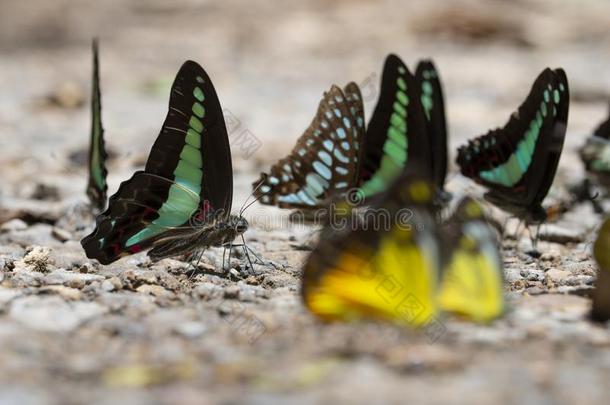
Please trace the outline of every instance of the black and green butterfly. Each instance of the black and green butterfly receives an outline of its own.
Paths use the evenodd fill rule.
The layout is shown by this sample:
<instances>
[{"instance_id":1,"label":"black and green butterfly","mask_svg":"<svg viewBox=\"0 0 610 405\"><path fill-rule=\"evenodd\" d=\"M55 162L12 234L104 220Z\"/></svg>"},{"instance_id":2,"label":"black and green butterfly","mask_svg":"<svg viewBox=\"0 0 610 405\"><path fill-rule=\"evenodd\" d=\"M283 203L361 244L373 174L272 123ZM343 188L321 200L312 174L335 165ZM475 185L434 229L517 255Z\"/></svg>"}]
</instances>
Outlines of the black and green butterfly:
<instances>
[{"instance_id":1,"label":"black and green butterfly","mask_svg":"<svg viewBox=\"0 0 610 405\"><path fill-rule=\"evenodd\" d=\"M259 187L255 193L266 204L274 204L287 208L325 208L330 199L357 190L354 200L365 201L383 192L392 181L416 158L428 162L425 168L433 182L442 190L447 168L446 126L442 91L438 74L431 61L421 61L414 76L396 55L390 54L385 61L379 100L365 134L363 123L364 113L360 92L355 84L351 83L342 91L335 85L325 96L311 125L298 141L291 154L272 166L269 174L263 173L260 180L252 184Z\"/></svg>"},{"instance_id":2,"label":"black and green butterfly","mask_svg":"<svg viewBox=\"0 0 610 405\"><path fill-rule=\"evenodd\" d=\"M240 215L230 215L233 187L232 168L229 141L221 107L215 90L206 72L196 62L188 61L182 65L172 86L168 113L160 133L151 151L144 170L136 172L130 179L122 183L116 193L110 198L108 209L97 217L95 230L80 242L88 257L97 259L103 264L108 264L122 257L152 248L147 254L155 260L167 257L187 254L199 249L228 244L247 230L248 222Z\"/></svg>"},{"instance_id":3,"label":"black and green butterfly","mask_svg":"<svg viewBox=\"0 0 610 405\"><path fill-rule=\"evenodd\" d=\"M480 206L470 199L463 200L446 226L448 230L442 238L433 217L435 189L429 182L424 170L414 172L406 171L374 202L371 212L340 231L325 229L318 244L311 254L303 269L302 296L305 304L312 313L326 321L348 321L365 318L383 319L407 326L420 326L434 323L441 312L455 313L477 322L488 322L500 316L504 310L502 264L493 231L486 225Z\"/></svg>"},{"instance_id":4,"label":"black and green butterfly","mask_svg":"<svg viewBox=\"0 0 610 405\"><path fill-rule=\"evenodd\" d=\"M526 99L504 127L490 131L486 134L470 141L458 149L457 162L461 169L462 174L487 187L489 191L485 195L485 199L500 208L530 223L539 223L547 219L547 212L541 205L553 181L563 146L567 126L569 105L569 90L565 72L561 69L552 70L547 68L539 75Z\"/></svg>"},{"instance_id":5,"label":"black and green butterfly","mask_svg":"<svg viewBox=\"0 0 610 405\"><path fill-rule=\"evenodd\" d=\"M88 161L89 178L86 192L90 200L91 205L100 211L104 209L106 205L107 195L107 170L105 166L105 162L108 156L105 149L104 136L104 131L101 118L101 97L99 73L98 48L98 42L95 38L92 43L93 61L92 87L91 100L91 124L90 143Z\"/></svg>"}]
</instances>

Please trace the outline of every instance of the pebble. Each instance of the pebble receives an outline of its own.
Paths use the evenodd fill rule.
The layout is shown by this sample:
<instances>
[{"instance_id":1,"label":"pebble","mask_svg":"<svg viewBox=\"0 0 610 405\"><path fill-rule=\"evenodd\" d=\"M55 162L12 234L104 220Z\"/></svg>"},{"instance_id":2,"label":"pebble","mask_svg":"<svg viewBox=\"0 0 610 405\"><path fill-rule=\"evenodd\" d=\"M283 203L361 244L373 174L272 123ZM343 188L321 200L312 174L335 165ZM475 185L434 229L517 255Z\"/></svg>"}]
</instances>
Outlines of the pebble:
<instances>
[{"instance_id":1,"label":"pebble","mask_svg":"<svg viewBox=\"0 0 610 405\"><path fill-rule=\"evenodd\" d=\"M71 301L75 301L79 300L83 298L83 293L79 289L68 287L61 285L52 285L43 287L38 290L39 293L48 294L56 294L65 299Z\"/></svg>"},{"instance_id":2,"label":"pebble","mask_svg":"<svg viewBox=\"0 0 610 405\"><path fill-rule=\"evenodd\" d=\"M197 285L194 290L195 295L203 299L208 300L219 298L223 296L223 291L221 287L215 284L207 282Z\"/></svg>"},{"instance_id":3,"label":"pebble","mask_svg":"<svg viewBox=\"0 0 610 405\"><path fill-rule=\"evenodd\" d=\"M0 226L0 232L11 232L22 231L28 228L28 225L23 220L16 218L18 219L13 219L8 221L4 223Z\"/></svg>"},{"instance_id":4,"label":"pebble","mask_svg":"<svg viewBox=\"0 0 610 405\"><path fill-rule=\"evenodd\" d=\"M230 285L224 288L224 298L229 299L235 299L239 298L240 290L239 286L235 285Z\"/></svg>"},{"instance_id":5,"label":"pebble","mask_svg":"<svg viewBox=\"0 0 610 405\"><path fill-rule=\"evenodd\" d=\"M120 276L122 281L133 285L148 284L158 284L158 280L157 276L154 272L147 270L143 270L137 269L135 270L128 270L123 272Z\"/></svg>"},{"instance_id":6,"label":"pebble","mask_svg":"<svg viewBox=\"0 0 610 405\"><path fill-rule=\"evenodd\" d=\"M72 239L72 237L71 233L67 231L57 227L52 228L52 234L55 238L61 242L65 242Z\"/></svg>"},{"instance_id":7,"label":"pebble","mask_svg":"<svg viewBox=\"0 0 610 405\"><path fill-rule=\"evenodd\" d=\"M12 319L29 328L34 330L52 332L68 332L74 330L84 322L101 315L106 312L105 308L94 302L74 302L68 303L59 296L27 296L13 300L10 308L9 315Z\"/></svg>"},{"instance_id":8,"label":"pebble","mask_svg":"<svg viewBox=\"0 0 610 405\"><path fill-rule=\"evenodd\" d=\"M15 264L15 268L26 268L26 269L42 273L48 271L51 263L49 256L50 256L50 249L46 247L38 246L34 246L26 255L22 260Z\"/></svg>"},{"instance_id":9,"label":"pebble","mask_svg":"<svg viewBox=\"0 0 610 405\"><path fill-rule=\"evenodd\" d=\"M94 281L104 282L104 277L99 275L68 271L62 268L53 271L44 277L44 283L51 285L68 285L75 288L82 288L86 285Z\"/></svg>"},{"instance_id":10,"label":"pebble","mask_svg":"<svg viewBox=\"0 0 610 405\"><path fill-rule=\"evenodd\" d=\"M201 322L191 321L193 322L182 322L174 326L174 331L178 334L188 339L195 339L201 336L207 331L207 327Z\"/></svg>"},{"instance_id":11,"label":"pebble","mask_svg":"<svg viewBox=\"0 0 610 405\"><path fill-rule=\"evenodd\" d=\"M562 284L565 283L565 280L572 275L571 272L557 269L554 268L549 270L546 273L546 278L551 281L558 284Z\"/></svg>"},{"instance_id":12,"label":"pebble","mask_svg":"<svg viewBox=\"0 0 610 405\"><path fill-rule=\"evenodd\" d=\"M119 277L112 277L111 278L104 280L101 285L102 290L106 291L107 292L118 291L122 289L122 283Z\"/></svg>"},{"instance_id":13,"label":"pebble","mask_svg":"<svg viewBox=\"0 0 610 405\"><path fill-rule=\"evenodd\" d=\"M163 297L167 298L175 296L173 293L158 285L145 284L140 286L136 290L137 292L150 295L157 297Z\"/></svg>"}]
</instances>

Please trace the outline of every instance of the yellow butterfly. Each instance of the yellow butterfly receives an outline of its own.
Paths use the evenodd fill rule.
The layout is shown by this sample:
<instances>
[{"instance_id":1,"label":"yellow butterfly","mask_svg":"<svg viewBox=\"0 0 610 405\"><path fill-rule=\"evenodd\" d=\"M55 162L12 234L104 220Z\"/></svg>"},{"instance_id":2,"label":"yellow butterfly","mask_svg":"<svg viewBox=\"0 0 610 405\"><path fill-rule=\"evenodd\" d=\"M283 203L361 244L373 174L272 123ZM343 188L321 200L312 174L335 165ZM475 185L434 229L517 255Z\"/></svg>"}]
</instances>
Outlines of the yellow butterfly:
<instances>
[{"instance_id":1,"label":"yellow butterfly","mask_svg":"<svg viewBox=\"0 0 610 405\"><path fill-rule=\"evenodd\" d=\"M421 178L411 174L402 176L390 188L382 200L370 209L376 215L360 218L351 228L341 231L326 230L304 267L302 293L305 304L312 313L326 321L346 321L367 318L387 320L407 326L418 327L434 322L441 311L454 312L477 322L487 322L501 315L504 310L502 266L493 231L486 225L480 206L471 199L464 200L447 224L447 237L439 238L439 228L431 215L434 193L432 186ZM389 224L379 220L378 215L387 215L393 220ZM442 255L444 249L449 249L450 254Z\"/></svg>"},{"instance_id":2,"label":"yellow butterfly","mask_svg":"<svg viewBox=\"0 0 610 405\"><path fill-rule=\"evenodd\" d=\"M593 303L591 316L595 321L604 322L610 319L610 217L602 224L593 248L595 260L597 261L599 269L595 289L593 293Z\"/></svg>"},{"instance_id":3,"label":"yellow butterfly","mask_svg":"<svg viewBox=\"0 0 610 405\"><path fill-rule=\"evenodd\" d=\"M361 217L351 219L355 221L343 231L325 230L304 268L302 291L304 302L311 312L325 320L351 320L363 318L380 318L411 326L425 325L433 320L438 311L435 296L439 281L440 257L439 247L436 241L434 221L424 206L432 203L432 187L424 180L411 178L398 180L390 189L382 204L371 208Z\"/></svg>"}]
</instances>

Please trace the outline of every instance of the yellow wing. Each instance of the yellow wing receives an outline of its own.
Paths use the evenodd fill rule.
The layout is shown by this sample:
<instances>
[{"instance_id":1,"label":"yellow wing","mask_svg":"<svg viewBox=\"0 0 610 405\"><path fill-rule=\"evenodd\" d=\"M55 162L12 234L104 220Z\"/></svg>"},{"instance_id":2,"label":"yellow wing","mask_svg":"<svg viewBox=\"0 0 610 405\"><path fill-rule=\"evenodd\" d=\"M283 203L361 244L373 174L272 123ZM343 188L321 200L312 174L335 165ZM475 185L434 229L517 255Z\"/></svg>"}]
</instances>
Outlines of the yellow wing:
<instances>
[{"instance_id":1,"label":"yellow wing","mask_svg":"<svg viewBox=\"0 0 610 405\"><path fill-rule=\"evenodd\" d=\"M303 294L305 303L312 313L325 320L351 320L365 318L379 318L410 326L421 326L431 321L439 309L435 298L438 285L439 262L438 245L428 226L422 231L395 226L390 231L380 233L376 231L353 231L342 244L343 248L331 250L333 241L320 241L329 245L313 253L304 270Z\"/></svg>"},{"instance_id":2,"label":"yellow wing","mask_svg":"<svg viewBox=\"0 0 610 405\"><path fill-rule=\"evenodd\" d=\"M599 268L597 274L597 279L595 285L595 289L593 293L592 314L593 319L599 321L604 322L610 319L610 219L606 219L600 229L593 248L594 256Z\"/></svg>"},{"instance_id":3,"label":"yellow wing","mask_svg":"<svg viewBox=\"0 0 610 405\"><path fill-rule=\"evenodd\" d=\"M473 200L469 200L464 213L468 215L457 225L460 233L446 263L438 296L439 305L443 311L457 314L476 322L487 323L502 315L505 311L503 271L502 262L494 233L484 221L470 215L476 212Z\"/></svg>"}]
</instances>

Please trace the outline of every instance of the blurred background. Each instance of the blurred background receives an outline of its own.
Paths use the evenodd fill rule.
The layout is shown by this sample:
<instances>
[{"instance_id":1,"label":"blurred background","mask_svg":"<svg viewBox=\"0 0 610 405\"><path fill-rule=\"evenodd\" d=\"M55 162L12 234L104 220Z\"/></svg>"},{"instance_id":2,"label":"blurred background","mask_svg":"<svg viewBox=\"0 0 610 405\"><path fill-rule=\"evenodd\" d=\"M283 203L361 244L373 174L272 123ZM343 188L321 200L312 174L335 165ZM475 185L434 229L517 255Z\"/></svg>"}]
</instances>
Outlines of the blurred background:
<instances>
[{"instance_id":1,"label":"blurred background","mask_svg":"<svg viewBox=\"0 0 610 405\"><path fill-rule=\"evenodd\" d=\"M452 146L502 124L526 95L535 76L546 66L564 66L570 80L572 99L568 145L580 144L580 134L589 131L605 114L610 85L608 68L610 3L599 0L576 1L517 0L449 1L348 0L332 1L227 1L219 2L190 0L22 1L0 0L0 162L4 179L11 179L2 192L13 194L34 178L53 174L49 154L63 162L66 156L85 150L89 125L90 41L93 36L100 37L103 112L108 148L118 156L143 162L165 116L169 87L180 64L190 58L202 64L214 81L222 104L240 124L240 130L247 130L262 142L251 163L234 158L236 168L250 169L262 160L272 160L289 150L313 117L321 94L334 83L341 84L354 80L364 88L367 120L375 104L380 72L386 53L396 52L413 68L419 58L433 57L443 78ZM124 175L117 166L111 173L111 184ZM77 189L85 181L75 178Z\"/></svg>"},{"instance_id":2,"label":"blurred background","mask_svg":"<svg viewBox=\"0 0 610 405\"><path fill-rule=\"evenodd\" d=\"M246 132L260 144L252 155L233 150L237 205L245 198L260 171L289 151L313 117L321 95L333 84L360 83L364 95L367 121L374 109L384 57L394 51L413 69L420 58L434 58L444 86L452 159L459 144L505 122L527 94L534 79L544 67L564 67L569 77L571 96L569 127L557 185L583 176L574 150L606 115L610 93L610 2L602 0L317 0L251 1L161 0L0 0L0 223L15 217L52 224L76 201L84 201L85 168L90 122L91 38L99 37L103 115L109 159L110 194L138 167L142 166L165 117L170 86L180 65L188 58L199 62L210 75L236 135ZM460 340L451 335L441 344L405 347L404 340L386 336L392 345L377 343L379 329L315 329L298 303L298 273L275 281L271 299L258 306L274 329L258 347L241 343L229 332L216 332L219 324L205 325L211 310L193 330L165 327L178 317L161 309L173 305L191 315L198 306L179 294L173 304L156 301L135 303L125 322L113 298L101 304L108 315L80 328L39 329L45 320L54 322L56 313L41 309L28 324L12 306L9 321L8 298L0 296L0 403L47 403L51 391L58 403L87 403L93 394L96 402L167 403L242 402L241 394L254 393L247 402L261 404L290 399L294 403L336 400L400 403L406 398L436 404L432 397L472 404L520 399L524 402L582 400L579 389L590 388L601 399L610 367L608 335L592 335L582 316L567 336L560 333L573 318L572 300L559 311L557 325L537 328L554 304L544 301L539 313L520 316L527 326L508 323L495 330L457 327ZM292 251L293 235L258 233L259 240L280 238L273 249ZM582 332L584 344L560 351L561 343ZM158 368L121 368L124 361L140 364L154 358ZM77 241L69 241L71 252L84 260ZM284 254L293 269L299 269L293 252ZM510 258L518 274L525 258ZM320 363L310 364L311 353L322 354ZM582 249L574 261L589 260ZM21 244L43 244L36 237ZM30 216L18 214L26 206Z\"/></svg>"}]
</instances>

